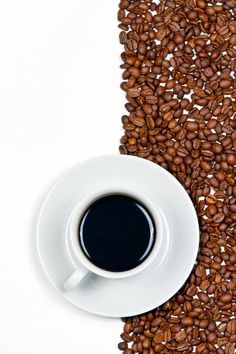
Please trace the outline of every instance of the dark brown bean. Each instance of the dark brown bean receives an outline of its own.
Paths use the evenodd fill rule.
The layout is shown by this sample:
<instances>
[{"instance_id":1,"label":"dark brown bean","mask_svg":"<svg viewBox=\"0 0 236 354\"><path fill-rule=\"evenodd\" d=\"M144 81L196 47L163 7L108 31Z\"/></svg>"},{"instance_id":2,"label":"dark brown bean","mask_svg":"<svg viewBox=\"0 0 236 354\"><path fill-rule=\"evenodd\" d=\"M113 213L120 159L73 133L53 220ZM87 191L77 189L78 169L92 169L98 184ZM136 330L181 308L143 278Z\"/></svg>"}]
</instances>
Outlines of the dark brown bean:
<instances>
[{"instance_id":1,"label":"dark brown bean","mask_svg":"<svg viewBox=\"0 0 236 354\"><path fill-rule=\"evenodd\" d=\"M121 350L124 350L128 348L128 346L126 342L121 342L118 344L118 348Z\"/></svg>"},{"instance_id":2,"label":"dark brown bean","mask_svg":"<svg viewBox=\"0 0 236 354\"><path fill-rule=\"evenodd\" d=\"M139 327L135 327L133 331L134 334L138 334L142 333L144 329L143 330L143 326L137 326Z\"/></svg>"},{"instance_id":3,"label":"dark brown bean","mask_svg":"<svg viewBox=\"0 0 236 354\"><path fill-rule=\"evenodd\" d=\"M224 89L227 88L228 88L232 85L232 81L227 79L223 79L219 82L219 86Z\"/></svg>"},{"instance_id":4,"label":"dark brown bean","mask_svg":"<svg viewBox=\"0 0 236 354\"><path fill-rule=\"evenodd\" d=\"M190 317L183 317L182 320L182 324L187 327L187 326L191 326L193 323L193 319Z\"/></svg>"},{"instance_id":5,"label":"dark brown bean","mask_svg":"<svg viewBox=\"0 0 236 354\"><path fill-rule=\"evenodd\" d=\"M213 221L213 222L218 223L222 222L224 220L225 216L223 213L218 213L214 216Z\"/></svg>"},{"instance_id":6,"label":"dark brown bean","mask_svg":"<svg viewBox=\"0 0 236 354\"><path fill-rule=\"evenodd\" d=\"M214 333L209 333L207 337L207 340L211 343L216 343L217 339L217 335Z\"/></svg>"},{"instance_id":7,"label":"dark brown bean","mask_svg":"<svg viewBox=\"0 0 236 354\"><path fill-rule=\"evenodd\" d=\"M226 294L222 294L219 298L220 301L224 303L227 303L232 301L232 295L229 293L224 293Z\"/></svg>"},{"instance_id":8,"label":"dark brown bean","mask_svg":"<svg viewBox=\"0 0 236 354\"><path fill-rule=\"evenodd\" d=\"M183 331L179 331L177 334L176 332L175 339L177 342L181 342L185 340L186 336L186 333Z\"/></svg>"},{"instance_id":9,"label":"dark brown bean","mask_svg":"<svg viewBox=\"0 0 236 354\"><path fill-rule=\"evenodd\" d=\"M207 294L203 292L199 292L198 295L199 298L201 302L206 303L210 302L209 301L209 298Z\"/></svg>"},{"instance_id":10,"label":"dark brown bean","mask_svg":"<svg viewBox=\"0 0 236 354\"><path fill-rule=\"evenodd\" d=\"M124 354L133 354L134 353L132 349L125 349L123 353Z\"/></svg>"},{"instance_id":11,"label":"dark brown bean","mask_svg":"<svg viewBox=\"0 0 236 354\"><path fill-rule=\"evenodd\" d=\"M132 327L133 327L131 322L126 322L124 326L124 333L128 334L131 333L132 329Z\"/></svg>"},{"instance_id":12,"label":"dark brown bean","mask_svg":"<svg viewBox=\"0 0 236 354\"><path fill-rule=\"evenodd\" d=\"M198 124L195 122L186 122L186 129L189 131L194 131L198 130Z\"/></svg>"}]
</instances>

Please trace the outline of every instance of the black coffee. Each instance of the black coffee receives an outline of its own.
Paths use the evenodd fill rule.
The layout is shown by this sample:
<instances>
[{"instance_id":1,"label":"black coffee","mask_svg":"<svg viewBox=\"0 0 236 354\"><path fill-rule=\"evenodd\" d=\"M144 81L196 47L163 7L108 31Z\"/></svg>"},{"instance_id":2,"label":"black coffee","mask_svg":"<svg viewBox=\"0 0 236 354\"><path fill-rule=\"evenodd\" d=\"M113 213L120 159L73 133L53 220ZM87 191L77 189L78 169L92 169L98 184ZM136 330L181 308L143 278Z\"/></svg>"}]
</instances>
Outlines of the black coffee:
<instances>
[{"instance_id":1,"label":"black coffee","mask_svg":"<svg viewBox=\"0 0 236 354\"><path fill-rule=\"evenodd\" d=\"M83 216L79 229L79 241L86 256L94 265L108 271L119 272L126 271L134 268L141 264L149 255L153 247L156 237L154 224L151 216L145 207L139 202L129 197L122 195L110 195L102 198L94 202L86 211Z\"/></svg>"}]
</instances>

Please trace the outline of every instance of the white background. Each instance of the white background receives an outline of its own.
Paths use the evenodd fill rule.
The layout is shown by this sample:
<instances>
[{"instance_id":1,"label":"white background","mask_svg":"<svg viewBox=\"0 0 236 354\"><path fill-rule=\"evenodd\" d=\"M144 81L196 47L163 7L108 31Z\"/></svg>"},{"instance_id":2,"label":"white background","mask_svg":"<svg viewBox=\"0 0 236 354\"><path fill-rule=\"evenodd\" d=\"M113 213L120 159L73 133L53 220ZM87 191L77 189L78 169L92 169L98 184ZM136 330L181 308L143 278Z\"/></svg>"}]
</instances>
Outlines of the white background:
<instances>
[{"instance_id":1,"label":"white background","mask_svg":"<svg viewBox=\"0 0 236 354\"><path fill-rule=\"evenodd\" d=\"M0 344L0 354L90 354L94 353L113 354L118 353L117 346L122 325L119 319L105 319L86 314L65 301L49 284L40 267L34 247L35 223L40 205L46 193L56 179L70 167L87 158L103 154L118 152L119 139L122 133L120 119L123 112L124 97L119 87L121 76L119 55L122 49L118 43L117 15L118 1L104 0L69 0L65 1L57 0L0 0L0 162L1 166L0 207L1 244L0 249L0 323L1 327Z\"/></svg>"}]
</instances>

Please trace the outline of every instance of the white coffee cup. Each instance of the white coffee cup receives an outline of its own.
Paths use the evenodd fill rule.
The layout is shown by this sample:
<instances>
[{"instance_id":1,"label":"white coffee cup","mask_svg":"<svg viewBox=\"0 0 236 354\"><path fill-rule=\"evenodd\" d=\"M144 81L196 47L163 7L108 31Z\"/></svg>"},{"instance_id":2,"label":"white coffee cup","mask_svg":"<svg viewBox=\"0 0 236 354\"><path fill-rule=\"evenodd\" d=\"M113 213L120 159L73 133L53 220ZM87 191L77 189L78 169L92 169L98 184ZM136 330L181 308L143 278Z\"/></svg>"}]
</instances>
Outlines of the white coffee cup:
<instances>
[{"instance_id":1,"label":"white coffee cup","mask_svg":"<svg viewBox=\"0 0 236 354\"><path fill-rule=\"evenodd\" d=\"M161 261L165 255L168 247L168 242L164 239L163 230L163 214L147 197L134 190L126 190L122 188L111 189L97 191L87 196L76 205L72 211L67 224L65 236L65 242L67 254L68 257L75 269L71 276L64 282L64 289L67 291L73 291L83 278L90 273L93 273L99 276L108 278L119 279L134 276L148 268L157 256L161 263ZM87 209L92 203L101 198L109 195L123 195L128 196L142 203L150 214L152 216L157 237L156 237L154 245L148 257L139 265L133 269L121 272L117 272L107 271L96 266L86 257L80 245L78 238L79 225L84 214Z\"/></svg>"}]
</instances>

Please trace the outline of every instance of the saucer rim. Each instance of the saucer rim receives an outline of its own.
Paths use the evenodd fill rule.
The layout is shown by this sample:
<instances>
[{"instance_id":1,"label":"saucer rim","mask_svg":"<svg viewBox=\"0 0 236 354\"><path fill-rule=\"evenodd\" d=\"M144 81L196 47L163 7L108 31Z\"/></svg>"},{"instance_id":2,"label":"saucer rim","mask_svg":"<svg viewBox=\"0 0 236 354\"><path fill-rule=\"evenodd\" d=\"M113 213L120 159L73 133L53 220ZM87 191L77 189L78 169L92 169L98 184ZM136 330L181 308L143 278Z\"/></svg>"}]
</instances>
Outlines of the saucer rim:
<instances>
[{"instance_id":1,"label":"saucer rim","mask_svg":"<svg viewBox=\"0 0 236 354\"><path fill-rule=\"evenodd\" d=\"M185 283L191 273L194 266L195 265L199 247L200 231L198 220L194 206L189 196L183 186L178 181L176 178L163 168L152 162L142 158L130 155L110 154L95 157L88 159L76 164L66 171L58 178L56 180L49 189L43 201L40 209L38 215L36 227L36 244L39 260L45 274L50 283L56 291L72 304L83 311L104 317L111 318L134 316L136 314L144 313L152 310L160 306L167 301L166 296L163 296L163 301L158 304L149 302L145 309L142 309L135 312L133 310L129 314L126 310L123 314L120 310L119 313L114 312L110 314L103 311L96 311L89 309L89 307L84 306L70 298L51 278L46 266L45 266L41 252L39 242L40 234L39 230L43 212L48 201L52 194L59 184L77 168L85 167L87 164L91 164L93 162L108 159L118 159L135 160L145 165L149 165L158 169L161 169L162 174L166 175L174 184L183 191L193 214L192 225L192 234L199 240L195 244L195 250L192 249L192 254L194 255L191 269L186 271L182 277L184 281L179 281L179 284L173 287L171 294L167 294L169 299L179 291Z\"/></svg>"}]
</instances>

